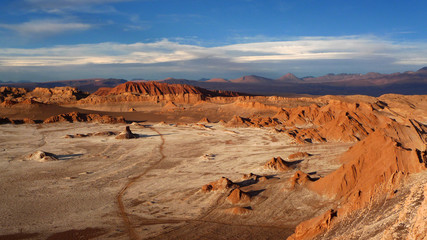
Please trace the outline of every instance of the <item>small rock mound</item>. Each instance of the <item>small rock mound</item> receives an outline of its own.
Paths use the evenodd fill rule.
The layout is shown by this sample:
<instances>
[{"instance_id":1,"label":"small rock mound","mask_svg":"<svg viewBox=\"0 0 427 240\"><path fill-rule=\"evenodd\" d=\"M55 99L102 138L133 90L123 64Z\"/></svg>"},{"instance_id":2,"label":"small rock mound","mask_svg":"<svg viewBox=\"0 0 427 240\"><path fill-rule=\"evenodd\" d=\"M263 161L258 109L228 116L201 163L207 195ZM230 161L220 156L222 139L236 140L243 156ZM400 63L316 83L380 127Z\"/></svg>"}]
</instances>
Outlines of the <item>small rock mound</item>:
<instances>
[{"instance_id":1,"label":"small rock mound","mask_svg":"<svg viewBox=\"0 0 427 240\"><path fill-rule=\"evenodd\" d=\"M137 111L133 108L131 108L130 107L129 112L135 112Z\"/></svg>"},{"instance_id":2,"label":"small rock mound","mask_svg":"<svg viewBox=\"0 0 427 240\"><path fill-rule=\"evenodd\" d=\"M209 192L213 191L229 189L236 185L232 182L232 181L225 177L221 177L219 180L212 182L203 186L202 189L203 192Z\"/></svg>"},{"instance_id":3,"label":"small rock mound","mask_svg":"<svg viewBox=\"0 0 427 240\"><path fill-rule=\"evenodd\" d=\"M115 137L117 139L132 139L140 137L136 134L133 134L130 129L129 126L126 126L125 130Z\"/></svg>"},{"instance_id":4,"label":"small rock mound","mask_svg":"<svg viewBox=\"0 0 427 240\"><path fill-rule=\"evenodd\" d=\"M252 173L248 174L243 174L242 178L241 178L243 181L237 184L240 186L245 186L255 184L259 182L261 178L263 178L262 176L255 174Z\"/></svg>"},{"instance_id":5,"label":"small rock mound","mask_svg":"<svg viewBox=\"0 0 427 240\"><path fill-rule=\"evenodd\" d=\"M260 176L262 177L259 177L258 181L261 182L267 181L269 179L265 176Z\"/></svg>"},{"instance_id":6,"label":"small rock mound","mask_svg":"<svg viewBox=\"0 0 427 240\"><path fill-rule=\"evenodd\" d=\"M227 198L228 199L226 200L232 204L249 203L251 199L250 195L247 193L241 190L239 189L241 188L237 188L233 190Z\"/></svg>"},{"instance_id":7,"label":"small rock mound","mask_svg":"<svg viewBox=\"0 0 427 240\"><path fill-rule=\"evenodd\" d=\"M198 123L203 123L201 124L210 123L212 122L206 117L202 118Z\"/></svg>"},{"instance_id":8,"label":"small rock mound","mask_svg":"<svg viewBox=\"0 0 427 240\"><path fill-rule=\"evenodd\" d=\"M238 184L238 185L243 186L245 186L258 183L259 182L263 182L269 179L265 176L258 175L256 174L251 173L249 174L243 174L242 179L243 181L239 183Z\"/></svg>"},{"instance_id":9,"label":"small rock mound","mask_svg":"<svg viewBox=\"0 0 427 240\"><path fill-rule=\"evenodd\" d=\"M162 108L162 111L173 111L177 109L179 109L179 107L172 101L167 102Z\"/></svg>"},{"instance_id":10,"label":"small rock mound","mask_svg":"<svg viewBox=\"0 0 427 240\"><path fill-rule=\"evenodd\" d=\"M113 136L119 134L118 132L108 131L105 131L101 132L97 132L90 135L97 136Z\"/></svg>"},{"instance_id":11,"label":"small rock mound","mask_svg":"<svg viewBox=\"0 0 427 240\"><path fill-rule=\"evenodd\" d=\"M105 131L101 132L99 132L83 134L78 133L74 135L70 134L66 135L65 138L81 138L95 136L114 136L119 134L119 132Z\"/></svg>"},{"instance_id":12,"label":"small rock mound","mask_svg":"<svg viewBox=\"0 0 427 240\"><path fill-rule=\"evenodd\" d=\"M254 123L251 122L251 119L238 116L234 115L236 116L231 117L233 118L228 122L227 122L226 126L231 127L241 127L250 126Z\"/></svg>"},{"instance_id":13,"label":"small rock mound","mask_svg":"<svg viewBox=\"0 0 427 240\"><path fill-rule=\"evenodd\" d=\"M290 178L291 187L294 188L296 184L301 185L303 185L307 183L308 182L310 182L315 181L309 175L299 170Z\"/></svg>"},{"instance_id":14,"label":"small rock mound","mask_svg":"<svg viewBox=\"0 0 427 240\"><path fill-rule=\"evenodd\" d=\"M280 157L274 157L264 165L264 168L269 169L271 169L279 171L287 171L292 169L292 163L290 162L285 161Z\"/></svg>"},{"instance_id":15,"label":"small rock mound","mask_svg":"<svg viewBox=\"0 0 427 240\"><path fill-rule=\"evenodd\" d=\"M222 125L226 125L227 123L223 120L222 119L218 121L218 124Z\"/></svg>"},{"instance_id":16,"label":"small rock mound","mask_svg":"<svg viewBox=\"0 0 427 240\"><path fill-rule=\"evenodd\" d=\"M245 180L251 180L258 181L261 176L256 174L250 173L248 174L243 174L242 179Z\"/></svg>"},{"instance_id":17,"label":"small rock mound","mask_svg":"<svg viewBox=\"0 0 427 240\"><path fill-rule=\"evenodd\" d=\"M27 157L28 160L42 162L54 161L58 161L58 158L55 154L39 150L31 154Z\"/></svg>"},{"instance_id":18,"label":"small rock mound","mask_svg":"<svg viewBox=\"0 0 427 240\"><path fill-rule=\"evenodd\" d=\"M251 208L249 207L235 207L227 209L224 211L229 214L236 215L243 215L247 214L251 212Z\"/></svg>"},{"instance_id":19,"label":"small rock mound","mask_svg":"<svg viewBox=\"0 0 427 240\"><path fill-rule=\"evenodd\" d=\"M292 154L288 156L288 159L301 159L307 157L312 156L312 155L306 152L298 152L293 154Z\"/></svg>"}]
</instances>

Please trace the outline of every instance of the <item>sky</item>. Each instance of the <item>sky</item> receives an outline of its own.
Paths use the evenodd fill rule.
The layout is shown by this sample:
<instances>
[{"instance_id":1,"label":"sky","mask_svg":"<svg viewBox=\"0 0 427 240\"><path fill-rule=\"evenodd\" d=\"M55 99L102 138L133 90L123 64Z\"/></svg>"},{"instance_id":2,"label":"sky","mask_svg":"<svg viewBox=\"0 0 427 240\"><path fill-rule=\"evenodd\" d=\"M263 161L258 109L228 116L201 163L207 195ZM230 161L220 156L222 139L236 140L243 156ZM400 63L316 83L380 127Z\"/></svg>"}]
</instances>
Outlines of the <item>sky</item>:
<instances>
[{"instance_id":1,"label":"sky","mask_svg":"<svg viewBox=\"0 0 427 240\"><path fill-rule=\"evenodd\" d=\"M310 76L319 76L330 73L364 73L371 72L390 73L416 70L427 65L427 0L361 0L357 1L327 0L194 0L0 0L0 81L46 81L91 78L113 78L157 80L169 77L190 79L213 78L233 79L246 75L258 75L270 78L277 78L289 72L299 77Z\"/></svg>"}]
</instances>

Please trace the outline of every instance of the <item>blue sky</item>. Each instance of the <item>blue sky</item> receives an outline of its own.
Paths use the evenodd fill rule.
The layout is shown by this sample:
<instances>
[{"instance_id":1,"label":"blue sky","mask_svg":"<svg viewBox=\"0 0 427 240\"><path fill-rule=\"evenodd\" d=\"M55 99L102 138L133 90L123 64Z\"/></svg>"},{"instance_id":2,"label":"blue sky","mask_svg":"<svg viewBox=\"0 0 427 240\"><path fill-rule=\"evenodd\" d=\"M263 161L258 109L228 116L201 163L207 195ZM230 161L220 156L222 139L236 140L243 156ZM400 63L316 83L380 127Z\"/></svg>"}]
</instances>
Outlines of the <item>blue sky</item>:
<instances>
[{"instance_id":1,"label":"blue sky","mask_svg":"<svg viewBox=\"0 0 427 240\"><path fill-rule=\"evenodd\" d=\"M263 0L184 0L178 1L162 0L1 0L0 5L0 81L17 81L22 80L41 81L101 77L159 79L170 77L193 79L220 77L233 78L253 74L276 78L290 71L300 77L311 75L317 76L333 72L362 73L374 71L385 73L418 69L427 65L427 2L422 0L395 1L335 1L305 0L285 1Z\"/></svg>"}]
</instances>

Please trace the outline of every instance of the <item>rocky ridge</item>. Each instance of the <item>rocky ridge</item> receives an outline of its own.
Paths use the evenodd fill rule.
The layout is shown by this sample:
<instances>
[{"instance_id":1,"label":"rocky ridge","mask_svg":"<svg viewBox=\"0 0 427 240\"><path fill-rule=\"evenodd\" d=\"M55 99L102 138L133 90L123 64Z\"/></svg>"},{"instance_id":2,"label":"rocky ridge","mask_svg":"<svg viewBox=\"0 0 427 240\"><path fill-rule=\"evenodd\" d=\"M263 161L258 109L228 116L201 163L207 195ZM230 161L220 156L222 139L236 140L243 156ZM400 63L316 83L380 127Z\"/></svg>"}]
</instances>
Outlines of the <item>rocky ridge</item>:
<instances>
[{"instance_id":1,"label":"rocky ridge","mask_svg":"<svg viewBox=\"0 0 427 240\"><path fill-rule=\"evenodd\" d=\"M325 177L315 181L308 179L304 181L308 188L321 194L337 200L340 204L340 207L331 210L316 218L308 220L302 223L296 228L295 233L287 239L310 239L317 235L326 231L336 222L343 219L346 216L357 210L362 209L368 205L385 197L392 197L398 190L403 180L410 174L417 173L421 171L425 171L427 167L427 126L420 123L414 120L409 120L404 124L392 122L377 130L355 145L340 157L343 164L340 168ZM300 173L298 179L307 174Z\"/></svg>"},{"instance_id":2,"label":"rocky ridge","mask_svg":"<svg viewBox=\"0 0 427 240\"><path fill-rule=\"evenodd\" d=\"M9 106L20 103L29 104L36 104L40 103L49 104L66 104L75 103L79 100L84 98L88 96L89 94L83 92L77 89L78 88L68 87L42 88L38 87L33 90L34 91L29 91L23 88L4 87L0 87L0 103L4 106Z\"/></svg>"},{"instance_id":3,"label":"rocky ridge","mask_svg":"<svg viewBox=\"0 0 427 240\"><path fill-rule=\"evenodd\" d=\"M55 116L53 116L44 120L44 123L68 122L72 123L75 122L90 122L109 123L125 123L125 119L122 117L113 117L105 115L93 114L88 114L77 112L72 112L70 113L62 114Z\"/></svg>"}]
</instances>

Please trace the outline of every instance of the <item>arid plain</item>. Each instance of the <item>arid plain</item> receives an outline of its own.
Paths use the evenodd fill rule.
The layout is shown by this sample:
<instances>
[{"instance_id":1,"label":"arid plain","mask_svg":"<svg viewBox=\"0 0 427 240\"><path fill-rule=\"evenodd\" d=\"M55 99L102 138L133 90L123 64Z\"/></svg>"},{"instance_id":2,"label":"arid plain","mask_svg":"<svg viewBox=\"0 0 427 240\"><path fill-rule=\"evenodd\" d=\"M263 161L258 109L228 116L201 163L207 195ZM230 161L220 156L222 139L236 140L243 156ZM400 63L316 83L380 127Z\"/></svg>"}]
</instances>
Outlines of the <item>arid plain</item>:
<instances>
[{"instance_id":1,"label":"arid plain","mask_svg":"<svg viewBox=\"0 0 427 240\"><path fill-rule=\"evenodd\" d=\"M39 87L32 91L8 87L1 87L1 93L0 158L0 239L287 239L426 239L427 231L427 148L427 95L409 96L389 94L378 97L360 96L333 96L303 97L248 96L234 92L212 91L187 85L147 82L128 82L113 88L103 88L90 95L69 87L48 89Z\"/></svg>"}]
</instances>

